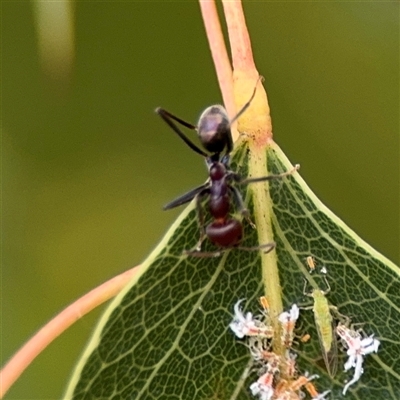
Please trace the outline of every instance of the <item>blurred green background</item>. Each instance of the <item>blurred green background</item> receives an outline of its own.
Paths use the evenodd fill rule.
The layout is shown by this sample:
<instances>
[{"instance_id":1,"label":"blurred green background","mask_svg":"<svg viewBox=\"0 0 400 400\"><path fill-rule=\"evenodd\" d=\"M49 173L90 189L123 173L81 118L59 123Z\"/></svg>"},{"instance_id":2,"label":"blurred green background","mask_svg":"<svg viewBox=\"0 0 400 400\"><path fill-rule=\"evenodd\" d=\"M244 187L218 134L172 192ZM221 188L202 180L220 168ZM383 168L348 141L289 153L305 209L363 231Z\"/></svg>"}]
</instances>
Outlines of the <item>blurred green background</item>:
<instances>
[{"instance_id":1,"label":"blurred green background","mask_svg":"<svg viewBox=\"0 0 400 400\"><path fill-rule=\"evenodd\" d=\"M195 122L201 110L221 99L197 2L78 2L73 4L71 73L68 58L50 67L40 55L43 37L52 40L63 26L51 1L44 10L40 3L10 2L2 4L2 88L3 186L2 331L2 364L42 325L72 301L104 281L141 262L155 245L180 211L162 212L162 205L205 180L207 175L202 159L188 149L153 112L156 106L162 106L186 120ZM264 76L271 107L275 139L293 162L301 164L301 174L322 201L370 244L394 262L399 263L399 3L339 2L245 2L244 6L258 70ZM61 397L67 379L99 315L100 309L81 320L40 355L9 392L7 399L53 399ZM57 54L61 46L57 41L49 55ZM50 20L41 19L50 8Z\"/></svg>"}]
</instances>

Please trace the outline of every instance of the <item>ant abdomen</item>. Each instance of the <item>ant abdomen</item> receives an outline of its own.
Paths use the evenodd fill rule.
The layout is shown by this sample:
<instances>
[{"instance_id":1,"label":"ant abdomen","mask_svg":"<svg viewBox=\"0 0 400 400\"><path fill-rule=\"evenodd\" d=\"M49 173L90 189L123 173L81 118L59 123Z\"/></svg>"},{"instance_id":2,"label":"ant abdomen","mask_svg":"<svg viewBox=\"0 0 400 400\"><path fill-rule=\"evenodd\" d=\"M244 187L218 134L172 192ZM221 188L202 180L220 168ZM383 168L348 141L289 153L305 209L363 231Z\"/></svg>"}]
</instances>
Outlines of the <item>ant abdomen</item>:
<instances>
[{"instance_id":1,"label":"ant abdomen","mask_svg":"<svg viewBox=\"0 0 400 400\"><path fill-rule=\"evenodd\" d=\"M240 221L233 219L229 219L224 221L215 221L209 224L206 228L206 234L210 241L216 245L223 248L231 247L239 244L243 236L243 227Z\"/></svg>"}]
</instances>

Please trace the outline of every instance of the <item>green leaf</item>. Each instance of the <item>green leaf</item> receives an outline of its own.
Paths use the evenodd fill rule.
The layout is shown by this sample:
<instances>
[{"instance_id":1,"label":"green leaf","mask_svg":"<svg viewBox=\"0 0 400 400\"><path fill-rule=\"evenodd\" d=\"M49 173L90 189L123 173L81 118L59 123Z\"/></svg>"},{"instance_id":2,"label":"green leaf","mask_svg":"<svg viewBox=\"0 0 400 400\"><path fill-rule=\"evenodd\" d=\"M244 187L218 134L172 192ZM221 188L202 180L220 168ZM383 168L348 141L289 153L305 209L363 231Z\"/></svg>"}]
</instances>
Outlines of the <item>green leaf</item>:
<instances>
[{"instance_id":1,"label":"green leaf","mask_svg":"<svg viewBox=\"0 0 400 400\"><path fill-rule=\"evenodd\" d=\"M378 354L366 356L364 364L364 374L345 396L349 399L400 399L399 330L400 326L400 300L399 269L364 242L320 202L297 173L292 176L269 182L269 191L262 194L272 198L272 207L267 203L255 216L253 206L259 199L251 197L252 191L242 191L254 219L258 221L270 215L276 248L277 263L273 252L266 256L257 251L230 250L215 258L197 258L182 256L182 251L193 248L198 240L199 232L193 204L186 208L161 242L142 265L141 273L109 306L76 368L66 393L66 398L83 399L105 398L113 399L252 399L248 386L259 377L252 365L248 348L235 338L228 326L232 319L233 306L239 299L246 298L245 308L256 313L259 308L258 297L266 293L282 298L285 310L292 304L310 305L310 299L303 294L304 278L308 279L309 287L323 287L324 283L316 273L309 275L304 258L313 254L319 266L326 265L331 292L327 295L330 304L338 307L340 312L351 317L353 322L364 323L363 328L368 335L374 333L381 343ZM333 379L328 376L324 367L318 342L312 311L302 310L296 332L300 335L309 333L312 339L307 343L295 344L294 348L298 354L298 372L318 373L321 378L314 382L320 392L332 388L331 399L340 399L345 380L351 379L354 369L347 373L342 372L346 357L339 345L339 372ZM288 171L293 167L275 143L267 149L268 170L264 167L264 175ZM232 168L245 176L254 170L248 147L243 143L234 153ZM257 232L244 220L245 236L242 246L255 246L258 242ZM281 284L271 286L274 271ZM213 246L205 241L204 250L212 250ZM261 183L248 185L253 188Z\"/></svg>"}]
</instances>

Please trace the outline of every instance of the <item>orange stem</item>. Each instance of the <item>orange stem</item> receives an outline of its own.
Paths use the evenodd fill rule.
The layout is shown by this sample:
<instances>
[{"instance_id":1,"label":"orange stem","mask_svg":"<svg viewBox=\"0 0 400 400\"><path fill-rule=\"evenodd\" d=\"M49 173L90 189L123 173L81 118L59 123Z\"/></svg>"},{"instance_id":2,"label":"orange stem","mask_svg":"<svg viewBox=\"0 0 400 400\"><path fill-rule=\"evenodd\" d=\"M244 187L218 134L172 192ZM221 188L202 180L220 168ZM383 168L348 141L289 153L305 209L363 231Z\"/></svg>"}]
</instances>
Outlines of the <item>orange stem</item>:
<instances>
[{"instance_id":1,"label":"orange stem","mask_svg":"<svg viewBox=\"0 0 400 400\"><path fill-rule=\"evenodd\" d=\"M228 29L229 38L232 55L232 61L234 70L251 71L256 71L251 45L250 37L247 29L241 1L223 0L223 6ZM258 78L258 73L253 77Z\"/></svg>"},{"instance_id":2,"label":"orange stem","mask_svg":"<svg viewBox=\"0 0 400 400\"><path fill-rule=\"evenodd\" d=\"M139 265L113 278L99 286L77 300L66 308L43 327L17 351L0 372L0 398L2 398L17 379L30 364L49 344L74 323L95 308L116 295L132 278L139 271Z\"/></svg>"}]
</instances>

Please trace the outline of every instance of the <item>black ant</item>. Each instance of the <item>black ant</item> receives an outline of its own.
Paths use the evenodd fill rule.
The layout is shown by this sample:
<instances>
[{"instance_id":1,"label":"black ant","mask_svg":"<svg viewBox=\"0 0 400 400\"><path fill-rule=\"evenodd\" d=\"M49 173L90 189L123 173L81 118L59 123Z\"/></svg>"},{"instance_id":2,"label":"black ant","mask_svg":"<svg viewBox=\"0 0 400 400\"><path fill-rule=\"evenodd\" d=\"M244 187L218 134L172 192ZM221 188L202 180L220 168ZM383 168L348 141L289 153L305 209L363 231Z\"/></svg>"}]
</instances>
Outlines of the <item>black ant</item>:
<instances>
[{"instance_id":1,"label":"black ant","mask_svg":"<svg viewBox=\"0 0 400 400\"><path fill-rule=\"evenodd\" d=\"M244 247L238 246L243 236L243 230L242 221L230 216L231 202L232 195L240 212L249 222L253 226L239 190L231 183L246 184L280 178L291 174L298 169L298 166L288 172L277 175L272 175L256 178L244 179L238 174L229 169L230 155L233 149L233 142L231 132L231 124L240 117L249 106L257 91L255 86L252 96L231 121L224 107L220 105L213 105L203 111L196 126L184 121L161 108L156 108L156 112L191 149L205 158L209 171L209 181L197 187L167 204L162 208L166 210L171 209L186 203L195 198L200 230L200 239L194 250L185 251L185 254L202 257L219 255L221 251L209 253L200 251L203 240L207 236L212 243L223 249L235 247L245 250L257 250L261 248L266 248L266 254L276 246L274 242L255 247ZM191 141L178 127L173 121L177 122L187 128L197 131L202 146L211 154L207 154ZM208 205L213 221L205 227L203 211L201 202L208 195Z\"/></svg>"}]
</instances>

